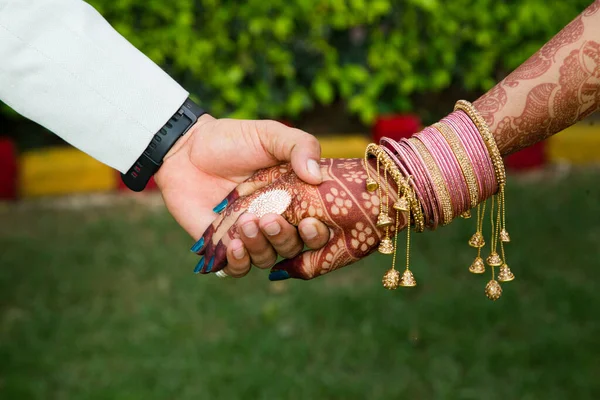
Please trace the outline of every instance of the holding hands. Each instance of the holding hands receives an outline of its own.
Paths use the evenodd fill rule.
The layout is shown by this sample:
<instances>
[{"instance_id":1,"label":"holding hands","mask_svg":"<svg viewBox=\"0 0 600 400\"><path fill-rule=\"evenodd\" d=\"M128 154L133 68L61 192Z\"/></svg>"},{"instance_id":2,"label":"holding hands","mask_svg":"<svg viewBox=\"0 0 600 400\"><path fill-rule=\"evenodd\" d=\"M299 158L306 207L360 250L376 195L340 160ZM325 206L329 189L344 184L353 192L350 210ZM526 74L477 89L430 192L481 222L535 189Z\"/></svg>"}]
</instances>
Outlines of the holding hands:
<instances>
[{"instance_id":1,"label":"holding hands","mask_svg":"<svg viewBox=\"0 0 600 400\"><path fill-rule=\"evenodd\" d=\"M222 203L226 205L215 220L192 249L202 256L195 271L202 273L216 272L224 269L228 276L243 276L249 270L251 260L255 265L265 268L273 267L269 276L272 281L290 278L311 279L355 262L373 252L381 240L383 231L376 226L382 206L377 193L366 190L367 173L363 159L321 159L320 168L323 179L320 185L312 185L301 180L288 164L277 166L259 171L232 191ZM266 237L269 233L269 225L274 223L281 226L278 253L287 258L274 266L275 258L274 252L266 260L256 260L246 253L245 248L265 239L260 233L251 238L245 225L253 223L258 217ZM289 224L300 227L300 234L310 249L301 253L302 242L292 239L287 241L285 233L289 232ZM396 185L391 179L388 184L391 203L395 201ZM302 234L311 223L318 234L311 238ZM404 228L407 222L405 218L399 222L399 228ZM372 177L377 173L370 165Z\"/></svg>"}]
</instances>

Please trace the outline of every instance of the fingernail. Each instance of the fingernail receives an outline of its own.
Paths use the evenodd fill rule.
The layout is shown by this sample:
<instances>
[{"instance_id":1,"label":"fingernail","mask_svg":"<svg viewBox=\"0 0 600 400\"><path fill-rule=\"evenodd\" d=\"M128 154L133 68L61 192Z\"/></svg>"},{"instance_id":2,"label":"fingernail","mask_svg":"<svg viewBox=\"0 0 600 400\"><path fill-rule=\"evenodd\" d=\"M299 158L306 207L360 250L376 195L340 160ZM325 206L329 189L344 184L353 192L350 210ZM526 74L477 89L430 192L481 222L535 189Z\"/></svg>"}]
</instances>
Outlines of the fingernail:
<instances>
[{"instance_id":1,"label":"fingernail","mask_svg":"<svg viewBox=\"0 0 600 400\"><path fill-rule=\"evenodd\" d=\"M284 270L275 270L277 271L272 271L269 275L269 280L272 281L277 281L289 279L290 277L288 272Z\"/></svg>"},{"instance_id":2,"label":"fingernail","mask_svg":"<svg viewBox=\"0 0 600 400\"><path fill-rule=\"evenodd\" d=\"M229 200L225 199L215 207L213 210L214 213L219 213L223 211L227 206L228 205L228 201Z\"/></svg>"},{"instance_id":3,"label":"fingernail","mask_svg":"<svg viewBox=\"0 0 600 400\"><path fill-rule=\"evenodd\" d=\"M322 179L322 176L320 166L317 161L313 159L309 159L307 162L307 168L309 173L314 177L320 180Z\"/></svg>"},{"instance_id":4,"label":"fingernail","mask_svg":"<svg viewBox=\"0 0 600 400\"><path fill-rule=\"evenodd\" d=\"M311 239L315 238L318 234L318 232L315 226L311 224L302 227L302 234L305 240L306 239Z\"/></svg>"},{"instance_id":5,"label":"fingernail","mask_svg":"<svg viewBox=\"0 0 600 400\"><path fill-rule=\"evenodd\" d=\"M209 261L208 265L207 266L206 271L207 273L211 271L214 263L215 257L213 256Z\"/></svg>"},{"instance_id":6,"label":"fingernail","mask_svg":"<svg viewBox=\"0 0 600 400\"><path fill-rule=\"evenodd\" d=\"M240 247L240 248L233 250L233 254L236 259L238 259L238 260L243 258L245 254L245 250L244 247Z\"/></svg>"},{"instance_id":7,"label":"fingernail","mask_svg":"<svg viewBox=\"0 0 600 400\"><path fill-rule=\"evenodd\" d=\"M280 225L276 222L272 222L264 226L264 230L268 235L272 236L276 235L280 233L281 229Z\"/></svg>"},{"instance_id":8,"label":"fingernail","mask_svg":"<svg viewBox=\"0 0 600 400\"><path fill-rule=\"evenodd\" d=\"M204 243L204 237L203 237L199 240L192 246L191 251L193 252L197 252L203 247Z\"/></svg>"},{"instance_id":9,"label":"fingernail","mask_svg":"<svg viewBox=\"0 0 600 400\"><path fill-rule=\"evenodd\" d=\"M203 256L197 264L194 270L194 273L197 274L201 271L204 265L204 258Z\"/></svg>"},{"instance_id":10,"label":"fingernail","mask_svg":"<svg viewBox=\"0 0 600 400\"><path fill-rule=\"evenodd\" d=\"M255 238L258 233L258 228L255 222L248 222L242 226L242 230L245 236L249 238Z\"/></svg>"}]
</instances>

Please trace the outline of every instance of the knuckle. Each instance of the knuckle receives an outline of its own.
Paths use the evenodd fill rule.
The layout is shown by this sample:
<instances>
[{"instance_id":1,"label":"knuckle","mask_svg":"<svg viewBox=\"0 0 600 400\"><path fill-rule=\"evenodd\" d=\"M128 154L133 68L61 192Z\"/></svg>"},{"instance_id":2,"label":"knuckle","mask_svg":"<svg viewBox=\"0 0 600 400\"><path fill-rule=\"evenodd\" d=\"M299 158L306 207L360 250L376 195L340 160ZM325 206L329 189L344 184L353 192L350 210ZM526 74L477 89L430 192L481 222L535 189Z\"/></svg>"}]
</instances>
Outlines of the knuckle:
<instances>
[{"instance_id":1,"label":"knuckle","mask_svg":"<svg viewBox=\"0 0 600 400\"><path fill-rule=\"evenodd\" d=\"M279 255L280 255L285 258L292 258L300 254L303 249L303 246L299 243L291 245L290 245L283 247L275 247L275 249Z\"/></svg>"},{"instance_id":2,"label":"knuckle","mask_svg":"<svg viewBox=\"0 0 600 400\"><path fill-rule=\"evenodd\" d=\"M276 261L274 259L273 261L265 263L256 264L252 264L256 267L260 269L271 269L276 263Z\"/></svg>"},{"instance_id":3,"label":"knuckle","mask_svg":"<svg viewBox=\"0 0 600 400\"><path fill-rule=\"evenodd\" d=\"M252 259L252 264L261 269L268 269L272 267L276 264L277 258L274 254L273 256L269 256L268 258L264 258L256 260Z\"/></svg>"}]
</instances>

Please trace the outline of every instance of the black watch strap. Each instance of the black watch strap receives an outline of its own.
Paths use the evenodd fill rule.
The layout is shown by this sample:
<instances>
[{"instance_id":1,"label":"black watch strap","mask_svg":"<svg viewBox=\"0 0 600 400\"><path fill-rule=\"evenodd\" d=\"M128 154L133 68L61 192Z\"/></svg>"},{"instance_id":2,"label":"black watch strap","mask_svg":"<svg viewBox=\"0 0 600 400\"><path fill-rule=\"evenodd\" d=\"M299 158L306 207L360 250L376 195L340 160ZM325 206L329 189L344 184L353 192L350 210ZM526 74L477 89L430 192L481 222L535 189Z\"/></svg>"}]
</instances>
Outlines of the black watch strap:
<instances>
[{"instance_id":1,"label":"black watch strap","mask_svg":"<svg viewBox=\"0 0 600 400\"><path fill-rule=\"evenodd\" d=\"M163 158L179 138L183 136L195 123L200 116L207 113L188 98L180 108L159 131L155 134L147 148L130 169L125 174L121 174L121 179L129 189L138 192L142 191L146 186L150 179L158 170L162 164Z\"/></svg>"}]
</instances>

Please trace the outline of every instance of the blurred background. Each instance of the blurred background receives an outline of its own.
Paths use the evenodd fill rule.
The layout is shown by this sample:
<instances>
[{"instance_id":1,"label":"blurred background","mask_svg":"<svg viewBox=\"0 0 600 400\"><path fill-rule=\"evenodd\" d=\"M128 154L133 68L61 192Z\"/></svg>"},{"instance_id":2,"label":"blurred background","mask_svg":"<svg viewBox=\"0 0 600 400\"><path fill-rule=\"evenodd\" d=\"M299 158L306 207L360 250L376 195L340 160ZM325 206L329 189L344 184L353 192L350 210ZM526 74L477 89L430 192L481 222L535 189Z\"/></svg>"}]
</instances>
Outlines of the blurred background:
<instances>
[{"instance_id":1,"label":"blurred background","mask_svg":"<svg viewBox=\"0 0 600 400\"><path fill-rule=\"evenodd\" d=\"M253 271L245 280L224 280L191 274L197 258L188 251L193 242L167 213L157 192L133 195L125 190L116 173L0 103L0 399L506 399L600 399L600 323L596 315L600 304L595 276L600 265L600 171L600 132L594 116L540 144L507 158L512 173L507 202L511 237L507 260L517 277L495 304L482 295L486 280L466 271L474 256L466 243L474 224L460 220L445 229L414 237L413 268L419 287L386 292L379 281L389 262L377 255L317 281L269 283L265 271ZM519 65L590 4L591 0L548 1L434 0L171 0L89 0L121 34L166 70L216 117L276 119L312 132L321 140L325 157L360 157L366 144L383 136L404 137L447 114L458 98L474 100Z\"/></svg>"}]
</instances>

